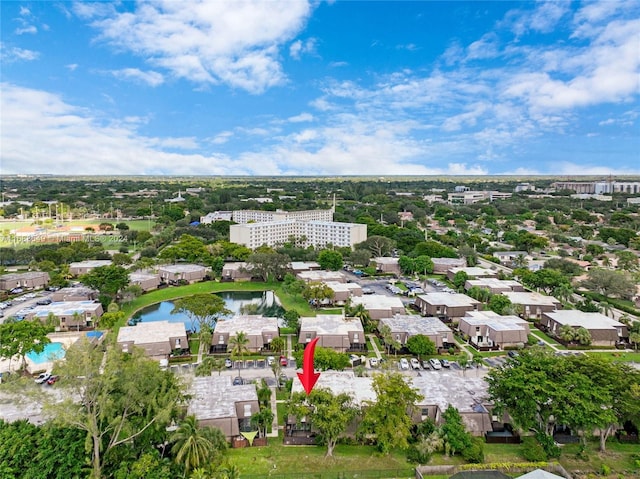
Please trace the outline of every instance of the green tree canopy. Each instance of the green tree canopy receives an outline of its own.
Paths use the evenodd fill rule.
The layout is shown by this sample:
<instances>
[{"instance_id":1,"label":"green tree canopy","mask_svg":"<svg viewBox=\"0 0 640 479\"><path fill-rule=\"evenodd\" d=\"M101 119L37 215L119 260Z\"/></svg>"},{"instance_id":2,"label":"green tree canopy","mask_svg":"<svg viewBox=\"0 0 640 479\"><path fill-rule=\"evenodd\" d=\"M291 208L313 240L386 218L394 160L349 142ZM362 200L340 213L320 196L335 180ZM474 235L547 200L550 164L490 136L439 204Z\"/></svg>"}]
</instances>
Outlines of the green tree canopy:
<instances>
[{"instance_id":1,"label":"green tree canopy","mask_svg":"<svg viewBox=\"0 0 640 479\"><path fill-rule=\"evenodd\" d=\"M374 376L372 387L376 394L376 401L368 402L364 408L363 419L359 431L359 435L374 435L378 451L387 454L393 449L406 449L408 445L408 440L411 436L412 420L411 416L415 410L415 406L418 400L422 398L418 392L413 388L410 379L397 372L385 372Z\"/></svg>"},{"instance_id":2,"label":"green tree canopy","mask_svg":"<svg viewBox=\"0 0 640 479\"><path fill-rule=\"evenodd\" d=\"M436 354L436 346L434 342L428 337L421 334L411 336L407 341L406 346L411 353L416 355L421 358L425 356L430 356Z\"/></svg>"},{"instance_id":3,"label":"green tree canopy","mask_svg":"<svg viewBox=\"0 0 640 479\"><path fill-rule=\"evenodd\" d=\"M340 270L343 266L343 258L341 253L334 250L326 249L321 251L318 255L317 261L322 269L332 271L336 271Z\"/></svg>"},{"instance_id":4,"label":"green tree canopy","mask_svg":"<svg viewBox=\"0 0 640 479\"><path fill-rule=\"evenodd\" d=\"M195 331L197 329L201 330L206 326L213 330L218 319L223 316L231 314L231 311L227 309L225 301L219 295L203 293L184 297L174 301L174 307L170 314L176 314L180 313L185 314L191 319L191 329Z\"/></svg>"},{"instance_id":5,"label":"green tree canopy","mask_svg":"<svg viewBox=\"0 0 640 479\"><path fill-rule=\"evenodd\" d=\"M86 274L80 277L80 281L87 286L98 290L102 297L108 297L106 304L117 301L119 292L126 288L129 283L129 275L126 269L120 266L115 265L99 266Z\"/></svg>"},{"instance_id":6,"label":"green tree canopy","mask_svg":"<svg viewBox=\"0 0 640 479\"><path fill-rule=\"evenodd\" d=\"M318 431L321 440L327 447L326 457L332 457L338 439L344 432L356 416L358 409L353 403L352 397L345 393L335 395L327 389L314 389L307 397L305 393L294 393L288 403L288 412L299 420L304 417L310 422L313 428Z\"/></svg>"}]
</instances>

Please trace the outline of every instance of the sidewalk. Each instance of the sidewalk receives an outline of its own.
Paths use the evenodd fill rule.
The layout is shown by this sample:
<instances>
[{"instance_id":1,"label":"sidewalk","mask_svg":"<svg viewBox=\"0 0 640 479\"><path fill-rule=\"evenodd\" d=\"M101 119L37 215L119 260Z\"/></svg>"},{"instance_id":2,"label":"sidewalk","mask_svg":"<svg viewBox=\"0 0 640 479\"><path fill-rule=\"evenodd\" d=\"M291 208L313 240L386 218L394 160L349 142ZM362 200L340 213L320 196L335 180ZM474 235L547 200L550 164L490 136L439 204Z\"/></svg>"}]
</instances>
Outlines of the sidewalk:
<instances>
[{"instance_id":1,"label":"sidewalk","mask_svg":"<svg viewBox=\"0 0 640 479\"><path fill-rule=\"evenodd\" d=\"M382 359L382 356L380 351L378 348L376 343L374 339L375 335L373 334L368 334L367 336L371 344L372 348L375 353L378 360Z\"/></svg>"},{"instance_id":2,"label":"sidewalk","mask_svg":"<svg viewBox=\"0 0 640 479\"><path fill-rule=\"evenodd\" d=\"M278 437L279 428L278 423L277 403L276 398L276 393L277 389L275 386L270 388L272 392L271 397L271 409L273 413L272 430L270 433L267 433L267 437Z\"/></svg>"}]
</instances>

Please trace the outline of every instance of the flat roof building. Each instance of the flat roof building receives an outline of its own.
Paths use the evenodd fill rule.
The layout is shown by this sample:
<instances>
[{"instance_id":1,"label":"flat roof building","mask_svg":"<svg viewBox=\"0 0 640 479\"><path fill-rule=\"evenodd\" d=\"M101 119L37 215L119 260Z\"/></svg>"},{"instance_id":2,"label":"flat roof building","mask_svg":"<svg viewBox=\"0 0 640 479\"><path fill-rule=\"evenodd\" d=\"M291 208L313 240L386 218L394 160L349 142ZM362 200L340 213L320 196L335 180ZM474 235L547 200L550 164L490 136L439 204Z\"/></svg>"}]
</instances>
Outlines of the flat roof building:
<instances>
[{"instance_id":1,"label":"flat roof building","mask_svg":"<svg viewBox=\"0 0 640 479\"><path fill-rule=\"evenodd\" d=\"M346 318L341 315L328 315L324 314L313 317L300 317L300 332L298 342L305 346L315 338L319 338L317 345L323 347L333 349L338 352L355 351L366 349L366 339L364 335L364 330L361 321L357 318Z\"/></svg>"},{"instance_id":2,"label":"flat roof building","mask_svg":"<svg viewBox=\"0 0 640 479\"><path fill-rule=\"evenodd\" d=\"M469 279L484 278L489 278L496 277L497 273L490 269L479 267L468 267L456 267L452 268L447 271L447 275L448 279L453 280L457 272L462 272L466 273Z\"/></svg>"},{"instance_id":3,"label":"flat roof building","mask_svg":"<svg viewBox=\"0 0 640 479\"><path fill-rule=\"evenodd\" d=\"M74 276L78 276L86 274L90 272L97 267L108 266L112 264L112 260L85 260L87 261L73 262L69 264L69 273Z\"/></svg>"},{"instance_id":4,"label":"flat roof building","mask_svg":"<svg viewBox=\"0 0 640 479\"><path fill-rule=\"evenodd\" d=\"M583 327L589 331L592 340L591 344L599 346L614 346L619 342L626 340L629 335L628 329L626 325L609 317L597 312L584 312L577 310L561 310L563 311L543 312L540 324L549 332L558 338L562 326L567 325L575 329Z\"/></svg>"},{"instance_id":5,"label":"flat roof building","mask_svg":"<svg viewBox=\"0 0 640 479\"><path fill-rule=\"evenodd\" d=\"M163 265L158 267L158 272L162 281L169 284L177 284L181 282L193 283L196 282L201 281L205 278L208 271L206 267L194 264L181 263L183 264Z\"/></svg>"},{"instance_id":6,"label":"flat roof building","mask_svg":"<svg viewBox=\"0 0 640 479\"><path fill-rule=\"evenodd\" d=\"M468 311L476 311L482 309L482 303L466 295L457 293L435 292L433 293L428 293L416 296L415 303L416 308L425 316L436 317L444 321L450 322L458 319L465 315Z\"/></svg>"},{"instance_id":7,"label":"flat roof building","mask_svg":"<svg viewBox=\"0 0 640 479\"><path fill-rule=\"evenodd\" d=\"M398 314L406 314L406 309L402 301L399 297L393 297L376 294L370 294L368 295L351 297L351 302L352 306L356 306L361 303L366 310L367 310L371 319L376 320L392 317Z\"/></svg>"},{"instance_id":8,"label":"flat roof building","mask_svg":"<svg viewBox=\"0 0 640 479\"><path fill-rule=\"evenodd\" d=\"M406 345L408 339L413 336L419 335L423 335L429 338L435 344L438 349L447 348L454 343L454 336L452 330L438 318L432 317L425 317L414 315L402 315L398 314L393 317L380 319L378 327L379 332L383 326L389 327L393 338L402 345Z\"/></svg>"},{"instance_id":9,"label":"flat roof building","mask_svg":"<svg viewBox=\"0 0 640 479\"><path fill-rule=\"evenodd\" d=\"M157 289L160 284L160 276L156 273L144 271L136 271L129 274L129 279L130 285L138 285L144 292L149 291Z\"/></svg>"},{"instance_id":10,"label":"flat roof building","mask_svg":"<svg viewBox=\"0 0 640 479\"><path fill-rule=\"evenodd\" d=\"M505 292L500 294L502 294L508 298L511 302L513 304L522 306L523 310L522 314L524 318L532 318L530 317L541 318L542 312L551 312L562 308L562 303L554 297L540 294L536 292Z\"/></svg>"},{"instance_id":11,"label":"flat roof building","mask_svg":"<svg viewBox=\"0 0 640 479\"><path fill-rule=\"evenodd\" d=\"M347 279L345 275L339 271L335 271L312 270L308 271L301 271L295 276L299 279L308 283L313 282L325 282L323 283L333 282L346 283Z\"/></svg>"},{"instance_id":12,"label":"flat roof building","mask_svg":"<svg viewBox=\"0 0 640 479\"><path fill-rule=\"evenodd\" d=\"M178 350L189 349L188 340L184 323L180 322L158 321L152 321L148 322L141 322L133 326L126 326L119 329L117 340L117 344L123 352L130 352L133 346L142 348L147 356L155 360L168 359L171 354L174 350Z\"/></svg>"},{"instance_id":13,"label":"flat roof building","mask_svg":"<svg viewBox=\"0 0 640 479\"><path fill-rule=\"evenodd\" d=\"M367 226L363 224L319 221L284 220L286 221L261 222L230 225L230 241L247 247L253 250L263 245L276 246L289 242L292 238L303 239L301 246L323 247L329 244L338 247L347 247L352 248L356 244L363 242L367 239Z\"/></svg>"},{"instance_id":14,"label":"flat roof building","mask_svg":"<svg viewBox=\"0 0 640 479\"><path fill-rule=\"evenodd\" d=\"M449 269L457 267L466 267L466 259L462 258L431 258L434 265L434 273L445 274Z\"/></svg>"},{"instance_id":15,"label":"flat roof building","mask_svg":"<svg viewBox=\"0 0 640 479\"><path fill-rule=\"evenodd\" d=\"M26 319L36 318L45 323L51 314L59 324L60 331L67 331L70 329L79 329L94 326L103 313L102 305L98 302L90 301L65 301L63 302L53 302L47 305L39 305L35 307L27 314Z\"/></svg>"},{"instance_id":16,"label":"flat roof building","mask_svg":"<svg viewBox=\"0 0 640 479\"><path fill-rule=\"evenodd\" d=\"M516 316L502 316L492 311L473 311L465 313L467 314L459 320L458 329L468 337L471 344L477 349L487 348L489 349L521 346L527 343L528 335L530 331L529 324L526 320Z\"/></svg>"},{"instance_id":17,"label":"flat roof building","mask_svg":"<svg viewBox=\"0 0 640 479\"><path fill-rule=\"evenodd\" d=\"M248 340L246 347L251 352L260 352L264 350L269 350L271 342L274 338L279 337L278 320L274 317L266 317L259 315L238 315L228 320L219 320L216 324L211 341L211 345L214 352L227 352L229 344L231 338L236 337L239 332L244 332Z\"/></svg>"},{"instance_id":18,"label":"flat roof building","mask_svg":"<svg viewBox=\"0 0 640 479\"><path fill-rule=\"evenodd\" d=\"M187 414L195 416L200 427L217 427L221 429L228 441L238 436L243 432L248 432L256 430L251 424L251 417L259 412L258 398L255 384L239 385L232 385L232 379L228 376L207 376L203 377L194 377L188 389L189 401L187 408Z\"/></svg>"},{"instance_id":19,"label":"flat roof building","mask_svg":"<svg viewBox=\"0 0 640 479\"><path fill-rule=\"evenodd\" d=\"M500 280L496 278L480 278L482 279L468 280L466 281L464 286L466 291L474 287L488 289L491 293L496 294L506 292L524 292L525 290L522 284L514 280Z\"/></svg>"},{"instance_id":20,"label":"flat roof building","mask_svg":"<svg viewBox=\"0 0 640 479\"><path fill-rule=\"evenodd\" d=\"M47 272L33 271L34 272L11 273L0 276L0 291L10 291L16 288L32 289L39 288L43 288L47 286L49 282L49 275Z\"/></svg>"}]
</instances>

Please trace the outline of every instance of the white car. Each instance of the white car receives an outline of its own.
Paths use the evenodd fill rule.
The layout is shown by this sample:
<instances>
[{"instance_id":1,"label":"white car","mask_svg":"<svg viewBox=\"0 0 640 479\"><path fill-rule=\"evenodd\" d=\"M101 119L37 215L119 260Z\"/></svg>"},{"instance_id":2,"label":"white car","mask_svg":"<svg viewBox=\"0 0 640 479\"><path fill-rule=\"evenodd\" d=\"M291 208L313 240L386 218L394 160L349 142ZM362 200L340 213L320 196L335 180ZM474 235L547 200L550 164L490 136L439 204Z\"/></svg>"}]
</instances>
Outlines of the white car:
<instances>
[{"instance_id":1,"label":"white car","mask_svg":"<svg viewBox=\"0 0 640 479\"><path fill-rule=\"evenodd\" d=\"M433 358L429 360L429 362L431 366L434 370L438 370L442 369L442 365L440 361L438 359L434 358Z\"/></svg>"},{"instance_id":2,"label":"white car","mask_svg":"<svg viewBox=\"0 0 640 479\"><path fill-rule=\"evenodd\" d=\"M272 366L275 362L275 357L273 356L268 356L266 362L267 362L267 366Z\"/></svg>"},{"instance_id":3,"label":"white car","mask_svg":"<svg viewBox=\"0 0 640 479\"><path fill-rule=\"evenodd\" d=\"M50 373L46 372L45 373L41 373L35 380L35 383L38 384L43 384L47 382L50 379L51 375Z\"/></svg>"},{"instance_id":4,"label":"white car","mask_svg":"<svg viewBox=\"0 0 640 479\"><path fill-rule=\"evenodd\" d=\"M410 363L412 369L416 370L420 370L420 364L417 358L411 358Z\"/></svg>"},{"instance_id":5,"label":"white car","mask_svg":"<svg viewBox=\"0 0 640 479\"><path fill-rule=\"evenodd\" d=\"M369 362L371 368L375 368L378 367L378 362L377 358L371 358L370 357Z\"/></svg>"},{"instance_id":6,"label":"white car","mask_svg":"<svg viewBox=\"0 0 640 479\"><path fill-rule=\"evenodd\" d=\"M400 369L404 370L408 370L409 368L409 363L407 359L405 358L401 358L399 364Z\"/></svg>"}]
</instances>

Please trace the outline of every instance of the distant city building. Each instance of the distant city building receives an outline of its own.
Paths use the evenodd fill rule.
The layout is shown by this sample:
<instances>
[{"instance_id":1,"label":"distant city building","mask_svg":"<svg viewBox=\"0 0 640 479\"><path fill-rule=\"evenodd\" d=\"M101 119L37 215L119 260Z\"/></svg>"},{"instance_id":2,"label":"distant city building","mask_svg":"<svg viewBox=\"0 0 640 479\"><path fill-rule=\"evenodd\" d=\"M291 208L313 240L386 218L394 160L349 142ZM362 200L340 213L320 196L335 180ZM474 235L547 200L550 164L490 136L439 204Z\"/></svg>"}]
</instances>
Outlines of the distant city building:
<instances>
[{"instance_id":1,"label":"distant city building","mask_svg":"<svg viewBox=\"0 0 640 479\"><path fill-rule=\"evenodd\" d=\"M520 183L515 187L514 192L519 193L519 192L528 191L535 191L536 189L535 185L534 185L530 183Z\"/></svg>"},{"instance_id":2,"label":"distant city building","mask_svg":"<svg viewBox=\"0 0 640 479\"><path fill-rule=\"evenodd\" d=\"M574 194L570 195L571 198L576 199L593 199L599 201L612 201L612 196L608 195L594 194L580 193L576 193L578 194Z\"/></svg>"},{"instance_id":3,"label":"distant city building","mask_svg":"<svg viewBox=\"0 0 640 479\"><path fill-rule=\"evenodd\" d=\"M492 201L499 199L506 199L511 197L512 193L493 191L472 191L468 190L458 191L448 194L448 200L449 204L473 204L478 202L487 200Z\"/></svg>"},{"instance_id":4,"label":"distant city building","mask_svg":"<svg viewBox=\"0 0 640 479\"><path fill-rule=\"evenodd\" d=\"M610 181L592 181L574 182L570 181L553 183L553 185L557 191L566 190L572 190L577 193L594 194L602 194L621 193L636 194L640 193L640 182L620 181L612 180Z\"/></svg>"},{"instance_id":5,"label":"distant city building","mask_svg":"<svg viewBox=\"0 0 640 479\"><path fill-rule=\"evenodd\" d=\"M233 213L232 211L214 211L216 212L211 212L204 216L200 216L200 224L211 224L218 221L232 221L232 217Z\"/></svg>"}]
</instances>

